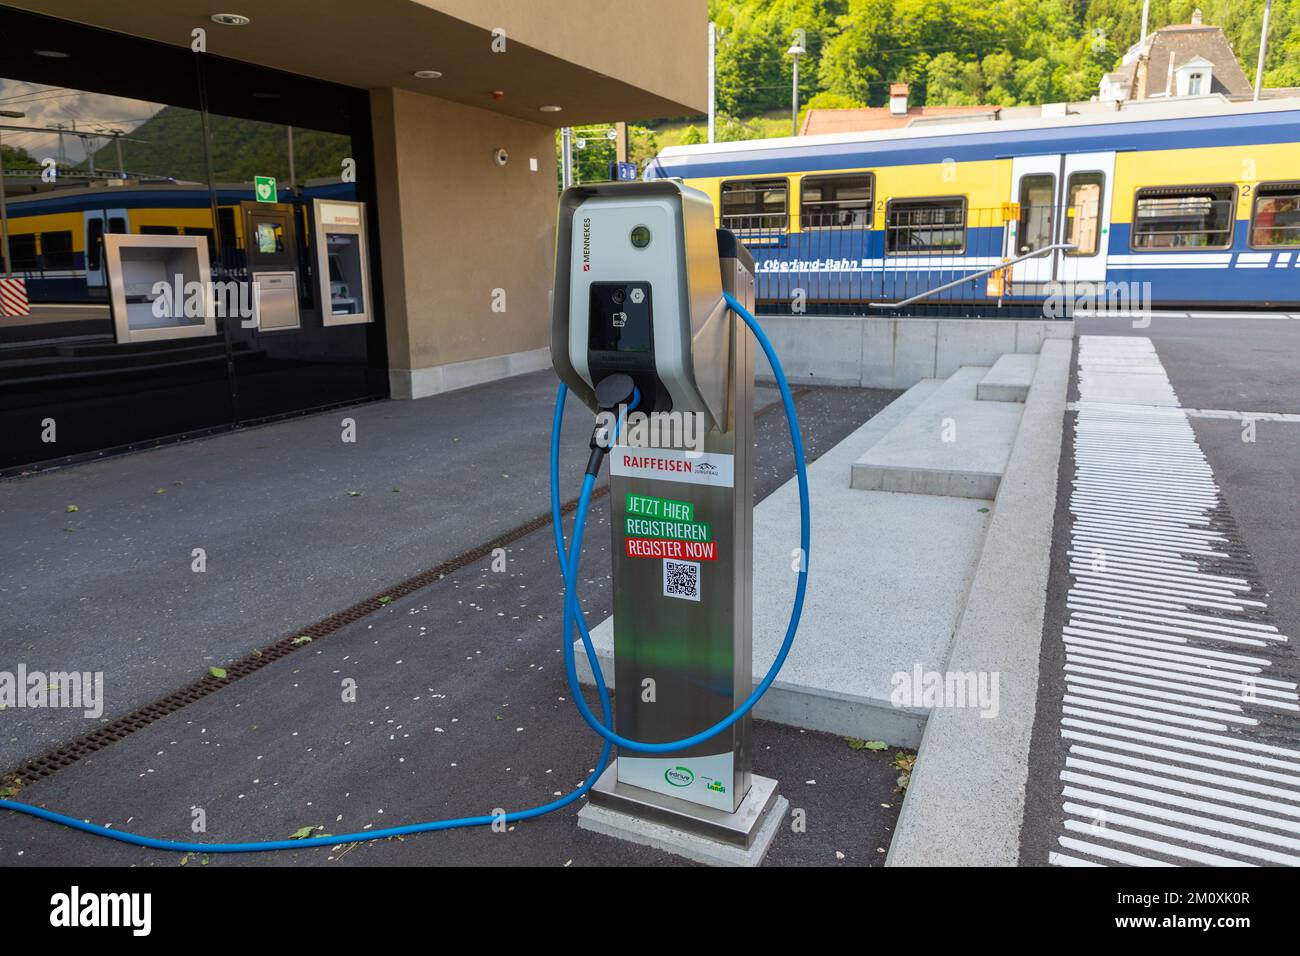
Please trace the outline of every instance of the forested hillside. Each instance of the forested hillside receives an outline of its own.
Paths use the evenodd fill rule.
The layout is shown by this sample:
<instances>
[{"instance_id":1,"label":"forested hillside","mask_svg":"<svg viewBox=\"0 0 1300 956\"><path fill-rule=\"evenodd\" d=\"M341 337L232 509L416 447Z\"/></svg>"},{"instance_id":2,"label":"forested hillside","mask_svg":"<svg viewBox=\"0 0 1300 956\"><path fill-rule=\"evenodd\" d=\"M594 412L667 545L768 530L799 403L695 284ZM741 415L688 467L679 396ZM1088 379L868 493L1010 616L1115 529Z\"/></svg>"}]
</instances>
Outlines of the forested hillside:
<instances>
[{"instance_id":1,"label":"forested hillside","mask_svg":"<svg viewBox=\"0 0 1300 956\"><path fill-rule=\"evenodd\" d=\"M167 176L193 181L206 181L207 174L202 149L202 123L198 112L167 106L131 132L129 140L122 142L124 164L131 173ZM288 140L286 126L222 116L211 116L211 152L217 182L250 182L255 175L273 175L282 185L288 185ZM318 177L339 176L342 160L351 154L348 137L296 127L294 134L295 172L299 182ZM110 140L95 153L98 168L117 168L115 146Z\"/></svg>"},{"instance_id":2,"label":"forested hillside","mask_svg":"<svg viewBox=\"0 0 1300 956\"><path fill-rule=\"evenodd\" d=\"M790 59L785 52L795 38L794 29L803 29L807 51L800 65L801 101L828 106L883 105L891 82L908 81L913 103L933 105L996 104L1005 106L1088 99L1096 93L1101 75L1115 68L1126 49L1140 37L1142 0L710 0L710 14L721 30L718 51L718 108L727 115L746 117L790 103ZM1188 21L1199 6L1206 24L1222 25L1249 77L1253 80L1264 0L1151 0L1150 29ZM1300 86L1300 0L1274 0L1267 86Z\"/></svg>"}]
</instances>

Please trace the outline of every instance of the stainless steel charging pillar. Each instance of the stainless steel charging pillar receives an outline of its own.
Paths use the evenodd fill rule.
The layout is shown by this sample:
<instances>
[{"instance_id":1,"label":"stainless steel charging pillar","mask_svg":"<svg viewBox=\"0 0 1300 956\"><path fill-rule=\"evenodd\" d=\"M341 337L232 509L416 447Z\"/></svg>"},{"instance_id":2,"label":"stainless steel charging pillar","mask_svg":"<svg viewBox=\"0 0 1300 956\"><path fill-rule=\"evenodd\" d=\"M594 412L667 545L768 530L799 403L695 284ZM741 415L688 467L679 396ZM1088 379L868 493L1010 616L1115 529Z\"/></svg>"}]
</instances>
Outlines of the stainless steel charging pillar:
<instances>
[{"instance_id":1,"label":"stainless steel charging pillar","mask_svg":"<svg viewBox=\"0 0 1300 956\"><path fill-rule=\"evenodd\" d=\"M651 418L640 431L633 414L609 457L613 579L616 728L620 735L647 743L682 739L714 725L736 709L753 689L751 649L752 592L754 340L742 321L729 311L729 356L721 420L698 436L685 421L660 415L657 432ZM747 715L728 730L695 747L665 756L622 752L591 792L592 802L747 847L776 795L776 781L751 774L751 718ZM718 231L723 288L752 310L754 295L753 258L730 232Z\"/></svg>"}]
</instances>

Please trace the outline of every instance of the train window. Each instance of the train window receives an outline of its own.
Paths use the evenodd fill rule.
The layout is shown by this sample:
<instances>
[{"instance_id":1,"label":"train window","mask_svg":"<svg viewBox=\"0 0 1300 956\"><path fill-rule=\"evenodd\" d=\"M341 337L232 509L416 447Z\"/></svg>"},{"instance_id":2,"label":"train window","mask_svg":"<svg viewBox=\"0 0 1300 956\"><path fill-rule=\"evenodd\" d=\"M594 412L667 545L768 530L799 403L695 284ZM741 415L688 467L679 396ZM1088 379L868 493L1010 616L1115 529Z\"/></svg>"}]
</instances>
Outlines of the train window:
<instances>
[{"instance_id":1,"label":"train window","mask_svg":"<svg viewBox=\"0 0 1300 956\"><path fill-rule=\"evenodd\" d=\"M115 216L109 218L108 232L114 234L125 234L129 232L128 226L125 218Z\"/></svg>"},{"instance_id":2,"label":"train window","mask_svg":"<svg viewBox=\"0 0 1300 956\"><path fill-rule=\"evenodd\" d=\"M40 240L42 268L47 271L70 269L74 267L72 232L66 231L47 232L41 233Z\"/></svg>"},{"instance_id":3,"label":"train window","mask_svg":"<svg viewBox=\"0 0 1300 956\"><path fill-rule=\"evenodd\" d=\"M1070 256L1088 257L1096 255L1099 250L1101 214L1105 180L1105 175L1099 171L1072 172L1067 181L1067 207L1065 211L1067 227L1065 240L1076 248L1065 253Z\"/></svg>"},{"instance_id":4,"label":"train window","mask_svg":"<svg viewBox=\"0 0 1300 956\"><path fill-rule=\"evenodd\" d=\"M1300 182L1263 184L1257 188L1251 226L1250 245L1257 248L1279 246L1300 246Z\"/></svg>"},{"instance_id":5,"label":"train window","mask_svg":"<svg viewBox=\"0 0 1300 956\"><path fill-rule=\"evenodd\" d=\"M15 234L10 237L10 254L12 258L12 271L36 271L39 266L36 247L36 236L33 232L24 234Z\"/></svg>"},{"instance_id":6,"label":"train window","mask_svg":"<svg viewBox=\"0 0 1300 956\"><path fill-rule=\"evenodd\" d=\"M800 223L802 229L853 227L871 227L874 179L872 174L828 176L804 177L801 184L801 200Z\"/></svg>"},{"instance_id":7,"label":"train window","mask_svg":"<svg viewBox=\"0 0 1300 956\"><path fill-rule=\"evenodd\" d=\"M889 200L886 211L886 254L901 255L939 252L954 254L963 252L965 244L966 201L962 196L944 198L908 200Z\"/></svg>"},{"instance_id":8,"label":"train window","mask_svg":"<svg viewBox=\"0 0 1300 956\"><path fill-rule=\"evenodd\" d=\"M1056 178L1052 173L1023 175L1020 180L1019 198L1020 216L1018 230L1018 255L1036 251L1052 244L1055 233L1056 210L1055 204Z\"/></svg>"},{"instance_id":9,"label":"train window","mask_svg":"<svg viewBox=\"0 0 1300 956\"><path fill-rule=\"evenodd\" d=\"M721 226L742 235L759 232L784 231L788 230L788 182L784 179L765 179L724 182L721 187Z\"/></svg>"},{"instance_id":10,"label":"train window","mask_svg":"<svg viewBox=\"0 0 1300 956\"><path fill-rule=\"evenodd\" d=\"M188 236L203 236L206 240L208 249L209 261L215 263L216 253L214 231L212 228L204 227L183 227L182 234Z\"/></svg>"},{"instance_id":11,"label":"train window","mask_svg":"<svg viewBox=\"0 0 1300 956\"><path fill-rule=\"evenodd\" d=\"M145 235L178 235L179 233L177 226L161 225L142 225L140 228L140 234Z\"/></svg>"},{"instance_id":12,"label":"train window","mask_svg":"<svg viewBox=\"0 0 1300 956\"><path fill-rule=\"evenodd\" d=\"M1136 196L1132 230L1132 247L1137 250L1229 248L1232 244L1235 198L1235 186L1223 185L1200 187L1156 187L1139 189Z\"/></svg>"}]
</instances>

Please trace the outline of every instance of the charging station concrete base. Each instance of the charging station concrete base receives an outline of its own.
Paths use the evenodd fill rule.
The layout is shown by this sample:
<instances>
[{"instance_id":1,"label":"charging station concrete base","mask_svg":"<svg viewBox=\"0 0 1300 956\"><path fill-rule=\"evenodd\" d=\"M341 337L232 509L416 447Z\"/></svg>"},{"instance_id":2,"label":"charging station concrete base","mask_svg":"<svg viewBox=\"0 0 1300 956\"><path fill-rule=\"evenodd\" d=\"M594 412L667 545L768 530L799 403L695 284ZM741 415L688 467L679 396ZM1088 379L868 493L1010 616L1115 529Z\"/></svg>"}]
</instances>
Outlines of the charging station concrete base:
<instances>
[{"instance_id":1,"label":"charging station concrete base","mask_svg":"<svg viewBox=\"0 0 1300 956\"><path fill-rule=\"evenodd\" d=\"M580 828L658 849L711 866L760 866L790 805L778 792L777 780L752 774L750 789L734 814L618 782L616 761L606 769L589 794L589 802L578 814Z\"/></svg>"}]
</instances>

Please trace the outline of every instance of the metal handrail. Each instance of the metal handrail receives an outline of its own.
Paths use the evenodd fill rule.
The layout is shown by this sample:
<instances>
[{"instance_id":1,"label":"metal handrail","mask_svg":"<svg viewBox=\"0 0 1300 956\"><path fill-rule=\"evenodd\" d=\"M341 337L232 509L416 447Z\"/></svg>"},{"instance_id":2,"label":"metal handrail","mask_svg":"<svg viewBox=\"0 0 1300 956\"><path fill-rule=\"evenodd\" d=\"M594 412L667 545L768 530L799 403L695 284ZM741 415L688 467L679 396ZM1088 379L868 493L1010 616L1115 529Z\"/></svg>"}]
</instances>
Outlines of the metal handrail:
<instances>
[{"instance_id":1,"label":"metal handrail","mask_svg":"<svg viewBox=\"0 0 1300 956\"><path fill-rule=\"evenodd\" d=\"M870 302L868 307L880 309L904 307L935 294L977 279L1007 268L1027 259L1043 256L1050 252L1076 249L1078 245L1071 243L1059 243L1043 247L982 271L967 275L935 288L923 292L898 302L882 303Z\"/></svg>"}]
</instances>

